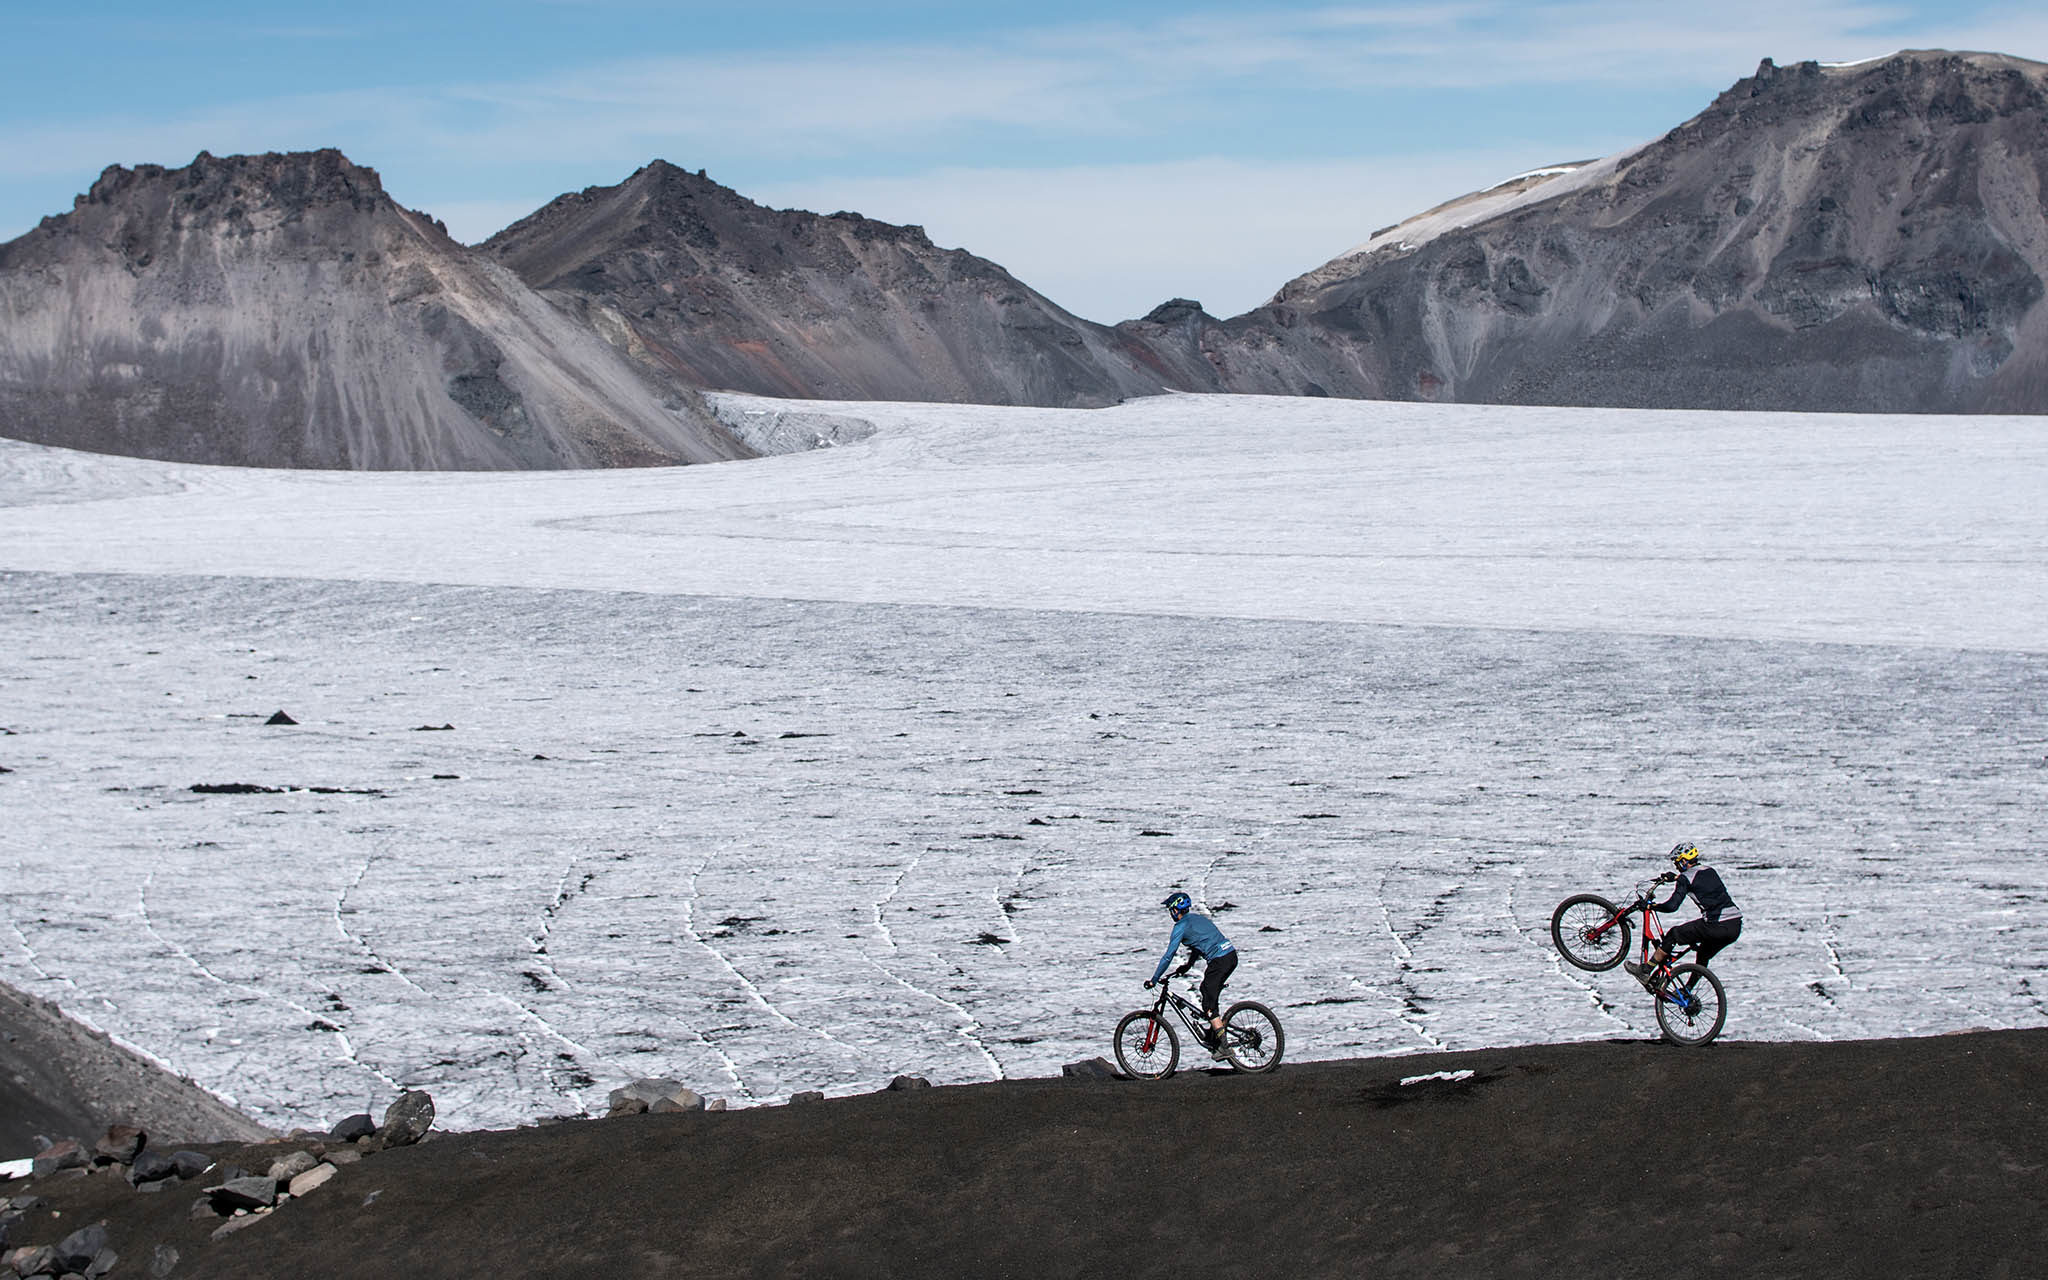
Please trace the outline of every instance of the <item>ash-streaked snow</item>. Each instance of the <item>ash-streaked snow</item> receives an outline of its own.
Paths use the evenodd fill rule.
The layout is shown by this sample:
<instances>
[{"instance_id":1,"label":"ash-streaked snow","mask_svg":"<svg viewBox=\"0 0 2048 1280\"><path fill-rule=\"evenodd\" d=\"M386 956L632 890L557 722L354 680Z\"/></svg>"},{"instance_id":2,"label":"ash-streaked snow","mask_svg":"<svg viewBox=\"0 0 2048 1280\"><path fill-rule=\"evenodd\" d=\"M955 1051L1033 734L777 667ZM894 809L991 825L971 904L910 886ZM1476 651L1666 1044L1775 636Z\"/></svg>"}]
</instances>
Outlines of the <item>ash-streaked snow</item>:
<instances>
[{"instance_id":1,"label":"ash-streaked snow","mask_svg":"<svg viewBox=\"0 0 2048 1280\"><path fill-rule=\"evenodd\" d=\"M905 1071L943 1082L1042 1074L1100 1052L1165 941L1164 892L1189 888L1244 951L1230 994L1273 1004L1298 1058L1656 1033L1647 999L1627 976L1569 970L1548 945L1548 912L1567 892L1625 892L1676 839L1700 840L1746 911L1745 937L1721 958L1733 1038L1853 1037L2043 1023L2041 817L2048 790L2048 432L2037 419L1697 414L1173 396L1097 412L867 404L795 406L876 424L873 438L795 457L673 470L495 475L272 472L161 465L0 442L0 812L0 971L278 1124L329 1121L407 1085L432 1089L445 1122L467 1128L595 1109L627 1078L664 1074L739 1100L874 1087Z\"/></svg>"}]
</instances>

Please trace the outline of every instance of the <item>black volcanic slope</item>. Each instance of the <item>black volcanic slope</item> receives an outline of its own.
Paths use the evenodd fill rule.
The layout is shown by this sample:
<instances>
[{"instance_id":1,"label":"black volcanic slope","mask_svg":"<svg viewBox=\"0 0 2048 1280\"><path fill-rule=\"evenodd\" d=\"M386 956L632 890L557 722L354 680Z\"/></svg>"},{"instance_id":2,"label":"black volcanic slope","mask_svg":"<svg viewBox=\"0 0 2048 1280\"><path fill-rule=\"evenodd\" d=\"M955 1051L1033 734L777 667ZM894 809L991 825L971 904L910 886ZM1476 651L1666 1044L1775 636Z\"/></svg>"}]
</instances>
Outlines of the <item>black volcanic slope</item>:
<instances>
[{"instance_id":1,"label":"black volcanic slope","mask_svg":"<svg viewBox=\"0 0 2048 1280\"><path fill-rule=\"evenodd\" d=\"M193 1191L141 1196L107 1174L37 1188L63 1216L33 1213L16 1241L49 1244L81 1223L106 1218L115 1248L138 1275L163 1243L179 1251L174 1277L539 1276L932 1276L1552 1277L1665 1271L1699 1276L2037 1276L2048 1181L2048 1128L2042 1122L2048 1029L1905 1040L1785 1044L1721 1042L1699 1051L1616 1041L1287 1066L1268 1078L1188 1073L1163 1083L1035 1081L883 1093L801 1106L628 1118L452 1136L364 1158L325 1187L216 1243L188 1213ZM265 1169L275 1147L221 1156L244 1168ZM1470 1079L1402 1084L1403 1078L1464 1069Z\"/></svg>"},{"instance_id":2,"label":"black volcanic slope","mask_svg":"<svg viewBox=\"0 0 2048 1280\"><path fill-rule=\"evenodd\" d=\"M918 227L895 226L848 213L829 215L767 209L700 175L657 160L618 185L566 194L483 244L483 250L562 306L579 311L608 338L647 365L679 374L699 386L791 397L954 401L1065 406L1100 405L1165 389L1158 375L1144 371L1112 331L1070 315L992 263L964 251L938 249Z\"/></svg>"},{"instance_id":3,"label":"black volcanic slope","mask_svg":"<svg viewBox=\"0 0 2048 1280\"><path fill-rule=\"evenodd\" d=\"M109 167L75 208L0 248L0 435L70 447L183 461L326 468L548 468L706 461L748 455L710 417L685 383L651 377L498 266L449 239L436 222L392 203L374 173L331 151L218 158L203 153L186 169Z\"/></svg>"},{"instance_id":4,"label":"black volcanic slope","mask_svg":"<svg viewBox=\"0 0 2048 1280\"><path fill-rule=\"evenodd\" d=\"M1432 238L1388 234L1284 287L1269 305L1226 323L1181 306L1119 327L1131 341L1153 346L1186 386L1231 391L1513 403L1827 411L2048 412L2048 206L2048 66L1999 55L1916 52L1847 67L1762 65L1695 118L1613 163L1550 179L1518 208Z\"/></svg>"}]
</instances>

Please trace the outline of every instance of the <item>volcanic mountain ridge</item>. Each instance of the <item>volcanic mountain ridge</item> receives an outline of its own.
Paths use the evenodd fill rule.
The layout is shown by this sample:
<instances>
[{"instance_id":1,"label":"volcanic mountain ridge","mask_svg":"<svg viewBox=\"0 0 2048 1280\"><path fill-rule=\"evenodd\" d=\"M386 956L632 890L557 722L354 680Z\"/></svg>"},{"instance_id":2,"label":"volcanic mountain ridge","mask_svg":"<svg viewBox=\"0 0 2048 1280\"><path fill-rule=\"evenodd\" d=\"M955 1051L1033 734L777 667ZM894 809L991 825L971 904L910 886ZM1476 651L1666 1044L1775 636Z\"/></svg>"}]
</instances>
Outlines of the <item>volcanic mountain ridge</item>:
<instances>
[{"instance_id":1,"label":"volcanic mountain ridge","mask_svg":"<svg viewBox=\"0 0 2048 1280\"><path fill-rule=\"evenodd\" d=\"M192 462L294 467L390 469L527 469L697 462L748 456L750 451L717 425L687 382L655 376L529 290L514 275L449 238L438 222L394 204L372 171L329 151L217 158L203 152L185 169L109 167L73 210L0 247L0 432L20 439L110 453Z\"/></svg>"}]
</instances>

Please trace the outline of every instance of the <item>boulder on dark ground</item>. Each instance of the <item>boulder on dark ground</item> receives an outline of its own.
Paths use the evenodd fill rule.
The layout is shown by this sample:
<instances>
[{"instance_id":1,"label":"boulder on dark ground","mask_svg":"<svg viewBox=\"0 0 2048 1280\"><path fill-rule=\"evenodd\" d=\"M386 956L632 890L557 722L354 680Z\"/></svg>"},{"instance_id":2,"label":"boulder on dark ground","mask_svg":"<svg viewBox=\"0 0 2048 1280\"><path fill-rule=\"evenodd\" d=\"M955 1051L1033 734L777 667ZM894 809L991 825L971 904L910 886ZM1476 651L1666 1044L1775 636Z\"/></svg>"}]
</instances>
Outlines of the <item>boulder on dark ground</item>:
<instances>
[{"instance_id":1,"label":"boulder on dark ground","mask_svg":"<svg viewBox=\"0 0 2048 1280\"><path fill-rule=\"evenodd\" d=\"M137 1155L128 1172L128 1181L138 1186L162 1181L176 1176L178 1171L177 1163L171 1157L160 1152L145 1150Z\"/></svg>"},{"instance_id":2,"label":"boulder on dark ground","mask_svg":"<svg viewBox=\"0 0 2048 1280\"><path fill-rule=\"evenodd\" d=\"M276 1203L277 1187L275 1180L264 1176L242 1176L205 1190L215 1211L224 1214L237 1209L250 1209L267 1208Z\"/></svg>"},{"instance_id":3,"label":"boulder on dark ground","mask_svg":"<svg viewBox=\"0 0 2048 1280\"><path fill-rule=\"evenodd\" d=\"M49 1246L17 1248L0 1257L0 1265L11 1267L16 1275L25 1277L56 1274L55 1250Z\"/></svg>"},{"instance_id":4,"label":"boulder on dark ground","mask_svg":"<svg viewBox=\"0 0 2048 1280\"><path fill-rule=\"evenodd\" d=\"M646 1114L650 1108L648 1103L640 1098L630 1097L616 1097L611 1101L606 1118L616 1118L634 1115Z\"/></svg>"},{"instance_id":5,"label":"boulder on dark ground","mask_svg":"<svg viewBox=\"0 0 2048 1280\"><path fill-rule=\"evenodd\" d=\"M407 1090L386 1109L383 1122L376 1134L381 1146L386 1148L416 1144L424 1138L432 1126L435 1115L435 1109L430 1095L424 1090Z\"/></svg>"},{"instance_id":6,"label":"boulder on dark ground","mask_svg":"<svg viewBox=\"0 0 2048 1280\"><path fill-rule=\"evenodd\" d=\"M788 1101L789 1105L820 1103L825 1100L825 1096L821 1091L811 1090L793 1092Z\"/></svg>"},{"instance_id":7,"label":"boulder on dark ground","mask_svg":"<svg viewBox=\"0 0 2048 1280\"><path fill-rule=\"evenodd\" d=\"M370 1114L363 1113L347 1117L335 1124L329 1132L328 1137L339 1142L351 1142L369 1136L375 1132L377 1127Z\"/></svg>"},{"instance_id":8,"label":"boulder on dark ground","mask_svg":"<svg viewBox=\"0 0 2048 1280\"><path fill-rule=\"evenodd\" d=\"M147 1134L137 1126L122 1124L114 1124L109 1126L104 1135L95 1142L94 1149L95 1156L110 1162L125 1165L132 1164L147 1142Z\"/></svg>"},{"instance_id":9,"label":"boulder on dark ground","mask_svg":"<svg viewBox=\"0 0 2048 1280\"><path fill-rule=\"evenodd\" d=\"M311 1169L299 1173L290 1180L288 1191L295 1198L302 1197L324 1185L339 1173L336 1165L323 1163Z\"/></svg>"},{"instance_id":10,"label":"boulder on dark ground","mask_svg":"<svg viewBox=\"0 0 2048 1280\"><path fill-rule=\"evenodd\" d=\"M199 1177L212 1167L214 1161L204 1153L190 1150L180 1150L173 1153L171 1158L178 1178L187 1181Z\"/></svg>"},{"instance_id":11,"label":"boulder on dark ground","mask_svg":"<svg viewBox=\"0 0 2048 1280\"><path fill-rule=\"evenodd\" d=\"M1113 1064L1103 1057L1098 1057L1065 1064L1062 1068L1062 1077L1095 1080L1114 1080L1119 1078L1119 1073Z\"/></svg>"},{"instance_id":12,"label":"boulder on dark ground","mask_svg":"<svg viewBox=\"0 0 2048 1280\"><path fill-rule=\"evenodd\" d=\"M53 1144L32 1159L32 1172L37 1179L46 1178L62 1170L81 1168L89 1164L89 1157L82 1147L75 1141L67 1139Z\"/></svg>"},{"instance_id":13,"label":"boulder on dark ground","mask_svg":"<svg viewBox=\"0 0 2048 1280\"><path fill-rule=\"evenodd\" d=\"M119 1255L111 1248L103 1248L94 1257L83 1271L86 1280L97 1280L113 1271L119 1260Z\"/></svg>"},{"instance_id":14,"label":"boulder on dark ground","mask_svg":"<svg viewBox=\"0 0 2048 1280\"><path fill-rule=\"evenodd\" d=\"M931 1088L930 1082L921 1076L909 1075L896 1075L886 1087L886 1091L904 1091Z\"/></svg>"},{"instance_id":15,"label":"boulder on dark ground","mask_svg":"<svg viewBox=\"0 0 2048 1280\"><path fill-rule=\"evenodd\" d=\"M176 1268L181 1258L180 1251L172 1245L159 1244L153 1249L147 1273L151 1280L166 1280Z\"/></svg>"},{"instance_id":16,"label":"boulder on dark ground","mask_svg":"<svg viewBox=\"0 0 2048 1280\"><path fill-rule=\"evenodd\" d=\"M55 1248L55 1260L62 1272L85 1272L101 1252L108 1248L110 1236L105 1223L96 1223L68 1234Z\"/></svg>"},{"instance_id":17,"label":"boulder on dark ground","mask_svg":"<svg viewBox=\"0 0 2048 1280\"><path fill-rule=\"evenodd\" d=\"M611 1091L608 1096L610 1104L615 1108L625 1101L636 1100L645 1104L648 1110L654 1110L657 1104L665 1100L673 1100L688 1110L701 1109L702 1099L680 1081L666 1078L643 1078Z\"/></svg>"},{"instance_id":18,"label":"boulder on dark ground","mask_svg":"<svg viewBox=\"0 0 2048 1280\"><path fill-rule=\"evenodd\" d=\"M271 1163L267 1171L267 1176L278 1183L286 1183L317 1166L320 1162L313 1154L302 1150L293 1152Z\"/></svg>"}]
</instances>

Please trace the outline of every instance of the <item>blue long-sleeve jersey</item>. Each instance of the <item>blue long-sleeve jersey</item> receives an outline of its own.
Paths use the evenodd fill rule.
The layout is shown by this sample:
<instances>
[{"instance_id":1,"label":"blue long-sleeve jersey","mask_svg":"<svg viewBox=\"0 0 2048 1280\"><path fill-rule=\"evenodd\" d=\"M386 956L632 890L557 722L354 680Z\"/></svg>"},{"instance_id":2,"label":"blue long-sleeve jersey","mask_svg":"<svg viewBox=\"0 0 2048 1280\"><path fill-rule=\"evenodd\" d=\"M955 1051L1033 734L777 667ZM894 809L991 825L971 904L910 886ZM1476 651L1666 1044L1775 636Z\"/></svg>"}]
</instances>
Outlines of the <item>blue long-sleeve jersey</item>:
<instances>
[{"instance_id":1,"label":"blue long-sleeve jersey","mask_svg":"<svg viewBox=\"0 0 2048 1280\"><path fill-rule=\"evenodd\" d=\"M1178 949L1183 945L1191 947L1206 959L1211 960L1234 952L1234 946L1208 917L1189 912L1175 924L1164 953L1151 980L1157 982L1171 964Z\"/></svg>"}]
</instances>

